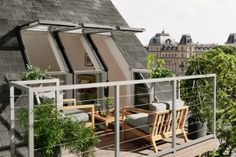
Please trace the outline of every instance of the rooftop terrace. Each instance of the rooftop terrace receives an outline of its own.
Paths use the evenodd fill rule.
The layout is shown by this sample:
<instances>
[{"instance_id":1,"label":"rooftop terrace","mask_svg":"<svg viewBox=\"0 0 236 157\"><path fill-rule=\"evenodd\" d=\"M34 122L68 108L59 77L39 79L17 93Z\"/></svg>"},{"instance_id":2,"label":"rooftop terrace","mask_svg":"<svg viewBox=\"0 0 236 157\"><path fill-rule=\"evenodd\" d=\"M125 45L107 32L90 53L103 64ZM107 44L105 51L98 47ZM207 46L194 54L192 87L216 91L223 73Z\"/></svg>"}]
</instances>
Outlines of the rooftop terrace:
<instances>
[{"instance_id":1,"label":"rooftop terrace","mask_svg":"<svg viewBox=\"0 0 236 157\"><path fill-rule=\"evenodd\" d=\"M32 81L18 81L10 83L11 99L11 154L13 157L16 153L31 157L35 156L33 151L44 148L35 148L34 142L35 140L34 127L38 122L35 118L33 110L37 107L38 98L50 92L54 93L54 98L56 111L70 109L77 111L80 106L93 105L96 110L87 111L90 116L90 120L94 129L94 134L98 137L99 141L94 153L96 157L114 156L118 157L149 156L163 156L167 157L172 156L195 156L218 148L218 141L216 137L215 127L216 113L216 78L214 74L209 75L187 76L156 79L135 80L103 83L95 83L71 85L60 85L59 80L55 79ZM200 81L201 79L210 81L207 93L198 93L190 97L198 99L202 97L208 96L208 101L197 104L196 102L187 102L187 99L183 92L187 88L181 85L186 81ZM23 108L27 108L29 116L28 130L29 138L24 147L24 152L18 145L23 142L22 139L18 139L16 135L23 133L18 121L17 112ZM196 124L189 121L189 117L195 115L200 115L201 113L193 112L194 107L204 105L208 117L208 125L201 130L190 130L190 126ZM98 114L107 110L103 108L98 111L97 104L104 104L107 98L104 93L108 87L109 93L109 97L113 99L112 107L113 113L108 117ZM140 125L136 126L134 121L131 126L128 122L132 116L142 115L141 114L152 119L151 123L146 122ZM160 93L170 94L172 99L160 102L157 106L151 101L157 99ZM83 97L85 89L96 89L95 92L96 97ZM63 99L72 99L77 101L73 104L65 104L68 106L61 106ZM162 83L168 84L168 89L159 91L156 86ZM62 156L77 156L63 149ZM203 132L202 137L190 137L197 132ZM138 87L144 87L148 90L137 91ZM165 110L160 110L159 106L166 104ZM139 123L144 120L139 117L135 121ZM144 132L145 125L149 125L149 130ZM128 93L123 89L129 89L133 92ZM20 94L16 94L16 89L21 90ZM157 108L154 112L152 104ZM122 139L125 131L126 138ZM148 139L154 139L154 143L151 141ZM41 86L35 86L36 83ZM155 153L155 144L157 149ZM184 101L184 104L179 104ZM144 107L149 106L149 109ZM63 143L58 144L63 146ZM185 134L187 135L184 139Z\"/></svg>"}]
</instances>

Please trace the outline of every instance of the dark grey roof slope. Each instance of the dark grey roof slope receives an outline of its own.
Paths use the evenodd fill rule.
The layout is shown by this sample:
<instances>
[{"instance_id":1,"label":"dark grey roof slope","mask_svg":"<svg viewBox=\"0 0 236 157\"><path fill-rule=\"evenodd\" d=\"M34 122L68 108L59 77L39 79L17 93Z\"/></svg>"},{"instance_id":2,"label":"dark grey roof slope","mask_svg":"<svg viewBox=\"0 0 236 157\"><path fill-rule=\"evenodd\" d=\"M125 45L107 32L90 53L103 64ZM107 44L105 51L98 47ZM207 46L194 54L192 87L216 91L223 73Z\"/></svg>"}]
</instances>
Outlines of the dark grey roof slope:
<instances>
[{"instance_id":1,"label":"dark grey roof slope","mask_svg":"<svg viewBox=\"0 0 236 157\"><path fill-rule=\"evenodd\" d=\"M121 49L124 54L124 55L128 61L128 62L132 67L133 68L141 69L145 69L146 65L146 58L147 52L143 46L140 46L140 42L137 38L133 33L114 33L114 39L118 45Z\"/></svg>"},{"instance_id":2,"label":"dark grey roof slope","mask_svg":"<svg viewBox=\"0 0 236 157\"><path fill-rule=\"evenodd\" d=\"M3 1L0 1L0 39L10 31L17 26L21 25L40 19L44 20L61 21L79 23L86 23L97 24L110 25L117 26L115 25L124 26L128 26L126 22L119 13L110 0L7 0ZM123 33L114 38L117 38L117 43L124 53L133 68L145 68L145 50L139 40L132 34L127 33ZM124 38L127 42L123 42Z\"/></svg>"},{"instance_id":3,"label":"dark grey roof slope","mask_svg":"<svg viewBox=\"0 0 236 157\"><path fill-rule=\"evenodd\" d=\"M0 0L0 149L0 156L6 156L10 154L1 150L4 148L9 148L9 135L8 131L10 126L9 121L9 87L4 82L3 76L6 76L9 80L14 80L18 78L21 71L24 71L25 67L24 56L22 52L22 44L20 44L19 31L18 27L27 23L41 19L43 20L58 21L80 23L98 24L116 26L123 26L127 27L128 25L119 13L110 0ZM132 68L145 68L146 52L142 45L135 35L131 33L115 33L114 38L117 45L122 49L125 56ZM20 138L20 133L16 133L18 141Z\"/></svg>"}]
</instances>

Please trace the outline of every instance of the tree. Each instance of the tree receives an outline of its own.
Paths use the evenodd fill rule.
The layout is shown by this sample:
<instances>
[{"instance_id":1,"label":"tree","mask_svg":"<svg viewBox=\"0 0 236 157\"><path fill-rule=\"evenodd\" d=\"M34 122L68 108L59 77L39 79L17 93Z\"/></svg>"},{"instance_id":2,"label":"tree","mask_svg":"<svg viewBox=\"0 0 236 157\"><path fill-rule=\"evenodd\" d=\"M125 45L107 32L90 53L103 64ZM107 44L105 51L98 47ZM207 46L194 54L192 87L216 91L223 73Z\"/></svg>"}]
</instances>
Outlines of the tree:
<instances>
[{"instance_id":1,"label":"tree","mask_svg":"<svg viewBox=\"0 0 236 157\"><path fill-rule=\"evenodd\" d=\"M188 66L187 70L186 75L191 75L204 74L215 73L217 76L217 120L216 118L217 124L217 136L220 141L220 146L218 150L214 156L232 156L233 153L236 152L236 47L232 46L218 46L188 60L187 62ZM206 80L199 83L197 86L204 87L205 83L210 81L206 79ZM201 91L206 90L206 88L200 88Z\"/></svg>"},{"instance_id":2,"label":"tree","mask_svg":"<svg viewBox=\"0 0 236 157\"><path fill-rule=\"evenodd\" d=\"M173 72L168 69L167 69L164 67L165 61L161 59L157 58L157 56L155 54L151 53L149 53L147 57L147 69L151 71L150 72L149 74L151 78L158 78L169 77L173 76Z\"/></svg>"}]
</instances>

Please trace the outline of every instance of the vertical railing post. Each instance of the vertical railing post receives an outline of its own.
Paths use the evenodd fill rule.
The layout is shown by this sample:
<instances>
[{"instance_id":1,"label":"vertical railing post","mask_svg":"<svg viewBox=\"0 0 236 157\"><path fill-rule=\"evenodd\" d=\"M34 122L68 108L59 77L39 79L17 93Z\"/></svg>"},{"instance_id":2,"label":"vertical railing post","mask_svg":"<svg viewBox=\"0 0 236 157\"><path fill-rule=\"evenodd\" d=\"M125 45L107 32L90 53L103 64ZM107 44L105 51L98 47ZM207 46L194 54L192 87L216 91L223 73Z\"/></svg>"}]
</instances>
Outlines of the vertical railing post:
<instances>
[{"instance_id":1,"label":"vertical railing post","mask_svg":"<svg viewBox=\"0 0 236 157\"><path fill-rule=\"evenodd\" d=\"M115 157L119 157L120 147L120 87L121 86L117 85L115 87Z\"/></svg>"},{"instance_id":2,"label":"vertical railing post","mask_svg":"<svg viewBox=\"0 0 236 157\"><path fill-rule=\"evenodd\" d=\"M30 157L34 157L34 110L33 112L34 108L34 94L31 88L29 90L28 88L28 93L29 99L28 97L29 102L28 113L28 122L29 120L28 127L28 139L29 137L28 145L29 153L28 151L28 156Z\"/></svg>"},{"instance_id":3,"label":"vertical railing post","mask_svg":"<svg viewBox=\"0 0 236 157\"><path fill-rule=\"evenodd\" d=\"M10 127L11 125L10 130L10 139L11 153L11 157L15 157L15 106L14 102L15 104L14 99L14 86L11 85L10 88Z\"/></svg>"},{"instance_id":4,"label":"vertical railing post","mask_svg":"<svg viewBox=\"0 0 236 157\"><path fill-rule=\"evenodd\" d=\"M56 110L59 111L59 105L60 107L63 106L62 98L60 98L61 94L60 96L59 84L60 85L59 79L57 80L56 81Z\"/></svg>"},{"instance_id":5,"label":"vertical railing post","mask_svg":"<svg viewBox=\"0 0 236 157\"><path fill-rule=\"evenodd\" d=\"M173 153L177 152L176 151L176 96L177 90L176 92L177 83L176 78L173 82L173 86L171 87L173 87L173 91L172 96L173 96L172 101L172 143Z\"/></svg>"},{"instance_id":6,"label":"vertical railing post","mask_svg":"<svg viewBox=\"0 0 236 157\"><path fill-rule=\"evenodd\" d=\"M154 83L150 83L149 94L150 92L149 97L149 103L152 103L154 99Z\"/></svg>"},{"instance_id":7,"label":"vertical railing post","mask_svg":"<svg viewBox=\"0 0 236 157\"><path fill-rule=\"evenodd\" d=\"M213 109L212 107L213 111L213 118L212 116L213 120L212 118L213 122L212 125L213 123L213 134L215 137L216 139L216 91L217 93L216 84L217 84L216 81L216 76L214 76L213 79Z\"/></svg>"},{"instance_id":8,"label":"vertical railing post","mask_svg":"<svg viewBox=\"0 0 236 157\"><path fill-rule=\"evenodd\" d=\"M177 80L177 91L178 89L177 95L177 99L180 99L180 94L181 96L180 92L181 94L180 87L180 80Z\"/></svg>"}]
</instances>

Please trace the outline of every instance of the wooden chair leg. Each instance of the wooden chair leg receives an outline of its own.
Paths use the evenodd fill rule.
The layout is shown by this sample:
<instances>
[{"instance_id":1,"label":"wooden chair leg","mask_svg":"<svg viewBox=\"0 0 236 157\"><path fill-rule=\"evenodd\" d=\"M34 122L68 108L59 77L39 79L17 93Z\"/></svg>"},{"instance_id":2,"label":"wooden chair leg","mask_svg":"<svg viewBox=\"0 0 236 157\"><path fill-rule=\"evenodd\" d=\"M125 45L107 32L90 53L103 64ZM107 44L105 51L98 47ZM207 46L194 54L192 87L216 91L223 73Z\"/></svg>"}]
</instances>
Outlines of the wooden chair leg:
<instances>
[{"instance_id":1,"label":"wooden chair leg","mask_svg":"<svg viewBox=\"0 0 236 157\"><path fill-rule=\"evenodd\" d=\"M188 142L188 138L184 129L182 129L183 137L184 137L184 141L187 143Z\"/></svg>"},{"instance_id":2,"label":"wooden chair leg","mask_svg":"<svg viewBox=\"0 0 236 157\"><path fill-rule=\"evenodd\" d=\"M157 153L158 152L156 142L153 138L151 141L151 143L153 147L154 152Z\"/></svg>"},{"instance_id":3,"label":"wooden chair leg","mask_svg":"<svg viewBox=\"0 0 236 157\"><path fill-rule=\"evenodd\" d=\"M122 141L126 140L125 133L126 132L125 129L125 125L126 124L122 123L122 134L121 132L122 136L121 134L122 138Z\"/></svg>"},{"instance_id":4,"label":"wooden chair leg","mask_svg":"<svg viewBox=\"0 0 236 157\"><path fill-rule=\"evenodd\" d=\"M165 133L161 133L161 136L163 139L168 137L167 136Z\"/></svg>"}]
</instances>

